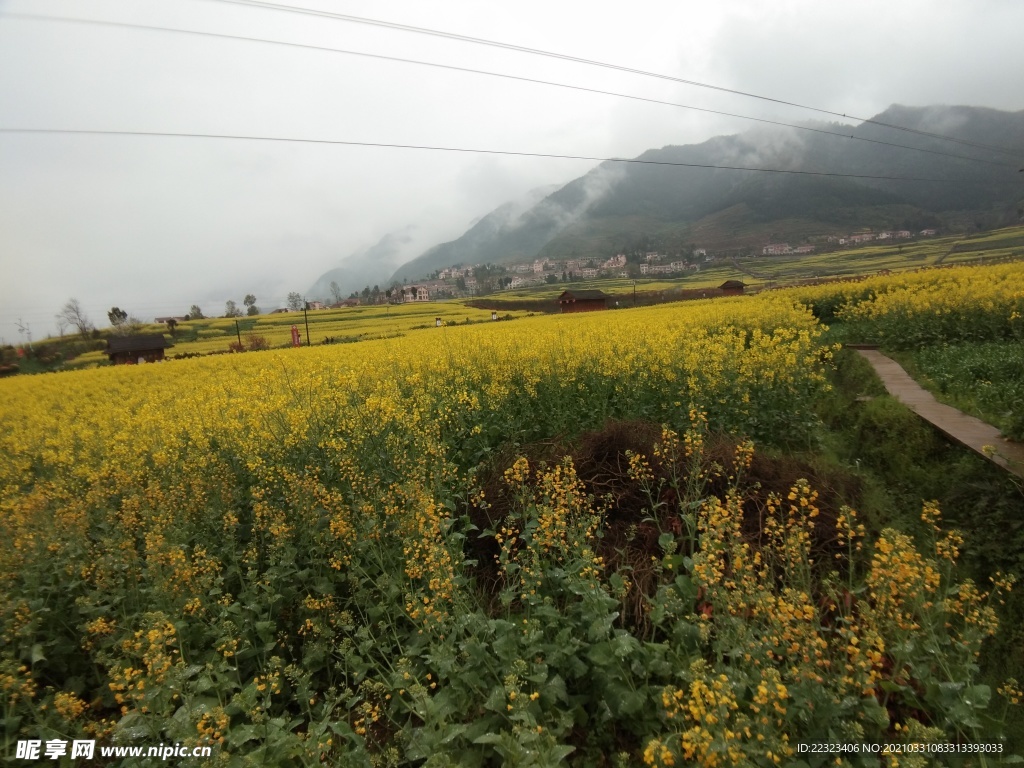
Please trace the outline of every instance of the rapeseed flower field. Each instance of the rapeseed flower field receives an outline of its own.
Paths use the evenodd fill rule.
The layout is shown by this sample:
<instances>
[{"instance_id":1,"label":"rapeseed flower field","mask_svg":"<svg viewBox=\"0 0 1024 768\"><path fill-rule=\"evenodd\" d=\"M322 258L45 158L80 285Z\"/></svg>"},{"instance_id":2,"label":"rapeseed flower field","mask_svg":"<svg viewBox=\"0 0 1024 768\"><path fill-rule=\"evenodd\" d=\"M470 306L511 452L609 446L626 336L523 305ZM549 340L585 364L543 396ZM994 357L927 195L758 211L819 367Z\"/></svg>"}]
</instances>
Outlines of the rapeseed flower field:
<instances>
[{"instance_id":1,"label":"rapeseed flower field","mask_svg":"<svg viewBox=\"0 0 1024 768\"><path fill-rule=\"evenodd\" d=\"M791 293L460 327L410 329L399 338L0 380L0 687L5 757L24 739L212 745L215 765L785 765L801 758L798 744L833 740L896 743L971 739L997 698L977 680L976 656L997 625L993 604L1013 583L1009 575L984 588L955 578L959 534L941 531L937 506L923 507L934 540L918 542L895 530L871 538L851 509L823 515L815 489L803 481L757 502L744 478L758 445L808 445L815 437L814 403L825 392L832 350L816 315ZM604 482L561 448L617 419L637 445L607 459L622 471ZM997 315L1007 309L1009 275L964 298Z\"/></svg>"},{"instance_id":2,"label":"rapeseed flower field","mask_svg":"<svg viewBox=\"0 0 1024 768\"><path fill-rule=\"evenodd\" d=\"M438 318L445 325L469 324L490 321L492 312L471 307L461 303L449 302L420 302L391 305L366 305L337 309L285 312L238 318L207 318L179 323L171 334L165 325L155 324L141 327L140 331L148 333L163 333L174 346L166 352L168 357L202 355L225 352L234 344L250 350L256 342L261 348L290 346L292 342L291 328L298 330L301 344L348 343L367 340L397 338L410 331L434 326ZM107 363L105 352L97 350L80 355L74 360L77 366ZM524 312L502 310L501 319L523 316ZM310 334L307 340L307 321Z\"/></svg>"},{"instance_id":3,"label":"rapeseed flower field","mask_svg":"<svg viewBox=\"0 0 1024 768\"><path fill-rule=\"evenodd\" d=\"M816 316L827 322L838 320L848 327L850 337L859 341L880 343L898 349L915 349L927 345L966 341L977 342L1024 338L1024 263L1017 261L991 266L958 266L887 275L784 291L788 295L813 308Z\"/></svg>"}]
</instances>

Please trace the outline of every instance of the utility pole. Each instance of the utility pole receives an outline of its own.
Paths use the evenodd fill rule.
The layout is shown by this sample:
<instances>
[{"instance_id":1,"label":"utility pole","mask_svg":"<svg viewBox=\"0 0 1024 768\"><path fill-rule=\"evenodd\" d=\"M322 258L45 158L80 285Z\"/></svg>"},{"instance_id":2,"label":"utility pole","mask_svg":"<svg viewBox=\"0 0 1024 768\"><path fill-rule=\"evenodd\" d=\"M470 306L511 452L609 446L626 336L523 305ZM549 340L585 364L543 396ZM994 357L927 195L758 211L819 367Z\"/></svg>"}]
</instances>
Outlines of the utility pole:
<instances>
[{"instance_id":1,"label":"utility pole","mask_svg":"<svg viewBox=\"0 0 1024 768\"><path fill-rule=\"evenodd\" d=\"M239 325L237 318L234 322L235 322L236 328L236 334L239 346L240 348L241 346L240 332Z\"/></svg>"},{"instance_id":2,"label":"utility pole","mask_svg":"<svg viewBox=\"0 0 1024 768\"><path fill-rule=\"evenodd\" d=\"M303 303L303 308L305 325L307 341L307 346L310 346L310 342L308 322L308 301L306 301L304 296Z\"/></svg>"}]
</instances>

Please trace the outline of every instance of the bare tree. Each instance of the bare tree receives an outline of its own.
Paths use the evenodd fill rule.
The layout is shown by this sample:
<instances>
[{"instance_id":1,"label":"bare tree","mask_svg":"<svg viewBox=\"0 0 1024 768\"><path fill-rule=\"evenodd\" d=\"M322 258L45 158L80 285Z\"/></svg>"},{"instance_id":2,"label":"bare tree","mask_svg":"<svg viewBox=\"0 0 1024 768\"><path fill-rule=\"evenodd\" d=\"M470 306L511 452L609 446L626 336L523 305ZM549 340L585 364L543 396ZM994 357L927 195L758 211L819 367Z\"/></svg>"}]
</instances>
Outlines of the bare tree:
<instances>
[{"instance_id":1,"label":"bare tree","mask_svg":"<svg viewBox=\"0 0 1024 768\"><path fill-rule=\"evenodd\" d=\"M71 298L63 307L58 315L66 321L68 325L75 327L83 338L87 337L94 327L76 298Z\"/></svg>"},{"instance_id":2,"label":"bare tree","mask_svg":"<svg viewBox=\"0 0 1024 768\"><path fill-rule=\"evenodd\" d=\"M287 305L290 311L302 311L304 303L302 296L297 292L290 292L287 297Z\"/></svg>"},{"instance_id":3,"label":"bare tree","mask_svg":"<svg viewBox=\"0 0 1024 768\"><path fill-rule=\"evenodd\" d=\"M69 321L61 314L57 314L55 317L60 337L63 338L65 331L69 325Z\"/></svg>"},{"instance_id":4,"label":"bare tree","mask_svg":"<svg viewBox=\"0 0 1024 768\"><path fill-rule=\"evenodd\" d=\"M333 303L339 303L343 300L343 295L342 290L339 285L335 280L330 283L330 291L333 299Z\"/></svg>"},{"instance_id":5,"label":"bare tree","mask_svg":"<svg viewBox=\"0 0 1024 768\"><path fill-rule=\"evenodd\" d=\"M234 300L228 300L226 304L224 317L229 318L236 318L242 316L242 312L238 309Z\"/></svg>"}]
</instances>

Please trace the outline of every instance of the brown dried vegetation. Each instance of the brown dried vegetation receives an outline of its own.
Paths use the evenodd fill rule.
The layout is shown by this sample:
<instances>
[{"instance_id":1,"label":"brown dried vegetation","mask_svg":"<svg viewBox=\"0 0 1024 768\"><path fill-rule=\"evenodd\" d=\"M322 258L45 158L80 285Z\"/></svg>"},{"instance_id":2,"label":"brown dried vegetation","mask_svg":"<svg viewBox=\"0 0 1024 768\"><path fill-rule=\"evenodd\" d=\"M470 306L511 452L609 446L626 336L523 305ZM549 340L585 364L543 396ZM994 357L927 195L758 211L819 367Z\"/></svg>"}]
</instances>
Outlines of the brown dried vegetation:
<instances>
[{"instance_id":1,"label":"brown dried vegetation","mask_svg":"<svg viewBox=\"0 0 1024 768\"><path fill-rule=\"evenodd\" d=\"M573 441L559 440L545 441L499 452L479 480L487 504L476 503L470 507L470 520L481 532L499 527L509 514L513 500L502 473L520 456L525 456L533 466L556 463L567 455L572 459L577 475L604 514L603 532L595 547L609 574L618 570L628 571L631 587L625 601L623 622L633 627L644 623L644 604L657 588L659 563L664 554L658 542L661 534L670 531L677 540L686 525L680 513L687 503L714 496L723 498L730 487L738 440L719 434L706 440L702 469L702 487L697 498L679 498L686 490L673 488L669 478L686 477L690 469L682 456L674 467L664 465L653 450L662 437L662 426L648 421L608 421L600 430L584 433ZM858 478L830 468L827 476L803 459L755 451L750 466L740 478L744 513L743 530L753 546L761 544L768 499L773 495L784 500L798 480L805 479L818 491L819 520L812 542L812 556L819 562L832 562L837 549L835 521L845 503L854 505L862 492ZM467 539L467 557L476 562L475 572L479 586L488 594L496 594L501 585L496 560L499 549L493 537L474 534ZM629 454L643 455L655 476L650 486L657 489L657 498L650 499L641 484L630 476Z\"/></svg>"}]
</instances>

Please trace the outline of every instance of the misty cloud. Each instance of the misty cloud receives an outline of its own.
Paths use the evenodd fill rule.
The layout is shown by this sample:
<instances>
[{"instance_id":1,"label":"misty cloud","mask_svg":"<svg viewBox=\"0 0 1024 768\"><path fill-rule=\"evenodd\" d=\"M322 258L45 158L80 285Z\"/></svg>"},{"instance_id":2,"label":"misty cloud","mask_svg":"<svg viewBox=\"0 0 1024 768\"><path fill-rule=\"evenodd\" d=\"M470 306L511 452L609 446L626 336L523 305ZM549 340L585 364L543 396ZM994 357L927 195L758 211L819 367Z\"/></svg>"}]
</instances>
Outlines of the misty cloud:
<instances>
[{"instance_id":1,"label":"misty cloud","mask_svg":"<svg viewBox=\"0 0 1024 768\"><path fill-rule=\"evenodd\" d=\"M520 216L511 229L542 219L550 223L551 237L578 220L613 189L617 183L624 178L625 172L621 164L605 163L577 180L568 188L546 197L524 216Z\"/></svg>"},{"instance_id":2,"label":"misty cloud","mask_svg":"<svg viewBox=\"0 0 1024 768\"><path fill-rule=\"evenodd\" d=\"M799 165L806 143L804 135L799 130L770 126L758 126L743 133L737 141L722 142L722 150L725 164L741 167L766 168L792 168Z\"/></svg>"}]
</instances>

